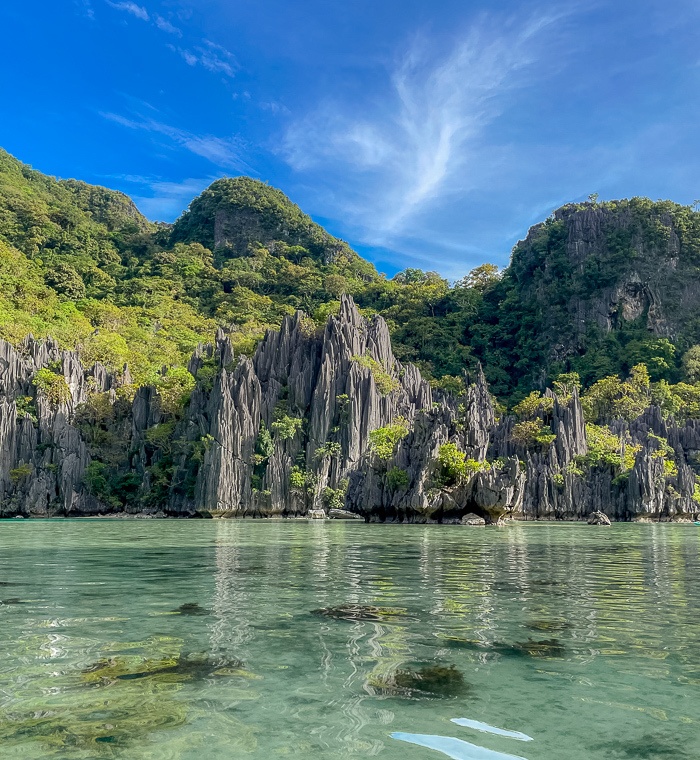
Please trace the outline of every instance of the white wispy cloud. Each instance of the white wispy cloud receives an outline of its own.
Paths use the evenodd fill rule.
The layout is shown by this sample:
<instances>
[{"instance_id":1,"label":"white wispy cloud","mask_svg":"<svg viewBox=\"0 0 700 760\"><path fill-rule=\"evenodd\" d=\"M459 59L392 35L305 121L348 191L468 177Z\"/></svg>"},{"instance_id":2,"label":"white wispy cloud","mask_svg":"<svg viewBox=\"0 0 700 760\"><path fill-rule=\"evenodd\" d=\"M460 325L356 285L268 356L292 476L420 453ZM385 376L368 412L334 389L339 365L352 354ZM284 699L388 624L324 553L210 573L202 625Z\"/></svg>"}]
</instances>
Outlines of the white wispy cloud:
<instances>
[{"instance_id":1,"label":"white wispy cloud","mask_svg":"<svg viewBox=\"0 0 700 760\"><path fill-rule=\"evenodd\" d=\"M198 57L193 53L187 50L182 49L171 46L173 50L179 53L188 65L192 66L196 66L199 61Z\"/></svg>"},{"instance_id":2,"label":"white wispy cloud","mask_svg":"<svg viewBox=\"0 0 700 760\"><path fill-rule=\"evenodd\" d=\"M291 112L289 108L282 103L277 101L263 101L258 104L261 109L269 112L273 115L289 115Z\"/></svg>"},{"instance_id":3,"label":"white wispy cloud","mask_svg":"<svg viewBox=\"0 0 700 760\"><path fill-rule=\"evenodd\" d=\"M157 13L150 13L146 7L139 5L131 0L127 0L120 2L116 2L112 0L105 0L106 3L113 8L128 13L145 22L150 22L159 30L172 35L179 37L183 36L182 30L172 24L169 20ZM87 4L90 0L82 0Z\"/></svg>"},{"instance_id":4,"label":"white wispy cloud","mask_svg":"<svg viewBox=\"0 0 700 760\"><path fill-rule=\"evenodd\" d=\"M91 0L74 0L75 4L80 9L81 15L91 20L95 20L95 14L94 9L92 5Z\"/></svg>"},{"instance_id":5,"label":"white wispy cloud","mask_svg":"<svg viewBox=\"0 0 700 760\"><path fill-rule=\"evenodd\" d=\"M109 179L115 179L132 184L145 185L150 184L154 179L144 175L126 174L112 174L110 175L102 175Z\"/></svg>"},{"instance_id":6,"label":"white wispy cloud","mask_svg":"<svg viewBox=\"0 0 700 760\"><path fill-rule=\"evenodd\" d=\"M207 160L221 169L252 173L252 169L247 165L243 157L243 149L239 140L234 137L223 138L211 135L198 135L161 122L154 119L141 117L131 118L114 113L104 112L100 115L108 120L130 129L145 131L152 134L164 136L175 145Z\"/></svg>"},{"instance_id":7,"label":"white wispy cloud","mask_svg":"<svg viewBox=\"0 0 700 760\"><path fill-rule=\"evenodd\" d=\"M203 46L196 46L190 49L177 47L170 45L169 47L180 55L188 65L193 66L200 65L206 69L214 73L221 73L228 77L233 78L238 65L233 54L224 47L206 40Z\"/></svg>"},{"instance_id":8,"label":"white wispy cloud","mask_svg":"<svg viewBox=\"0 0 700 760\"><path fill-rule=\"evenodd\" d=\"M343 187L332 195L337 207L318 212L346 218L366 243L390 247L397 239L420 235L419 219L458 189L462 194L470 182L470 176L485 160L481 147L490 125L501 116L514 92L530 83L562 15L547 12L529 19L482 17L450 48L441 41L417 38L386 76L383 93L372 92L365 103L344 104L331 97L306 117L291 124L283 140L283 155L293 168L308 175L319 167L343 177Z\"/></svg>"},{"instance_id":9,"label":"white wispy cloud","mask_svg":"<svg viewBox=\"0 0 700 760\"><path fill-rule=\"evenodd\" d=\"M149 21L150 17L146 8L138 5L134 2L128 0L124 2L113 2L107 0L107 4L114 8L131 14L144 21Z\"/></svg>"},{"instance_id":10,"label":"white wispy cloud","mask_svg":"<svg viewBox=\"0 0 700 760\"><path fill-rule=\"evenodd\" d=\"M158 29L167 33L175 35L175 36L182 37L182 32L179 28L175 26L169 21L163 17L159 15L155 15L153 19L154 23Z\"/></svg>"},{"instance_id":11,"label":"white wispy cloud","mask_svg":"<svg viewBox=\"0 0 700 760\"><path fill-rule=\"evenodd\" d=\"M184 48L169 44L166 46L171 50L179 54L188 65L193 66L199 65L211 72L233 78L238 67L235 57L232 52L225 47L208 39L204 39L190 48ZM131 0L125 0L118 2L114 0L104 0L110 7L128 13L145 22L149 22L160 31L182 38L183 31L166 18L156 13L150 13L146 7L139 5ZM187 21L189 16L185 13L178 16ZM88 5L90 0L81 0Z\"/></svg>"}]
</instances>

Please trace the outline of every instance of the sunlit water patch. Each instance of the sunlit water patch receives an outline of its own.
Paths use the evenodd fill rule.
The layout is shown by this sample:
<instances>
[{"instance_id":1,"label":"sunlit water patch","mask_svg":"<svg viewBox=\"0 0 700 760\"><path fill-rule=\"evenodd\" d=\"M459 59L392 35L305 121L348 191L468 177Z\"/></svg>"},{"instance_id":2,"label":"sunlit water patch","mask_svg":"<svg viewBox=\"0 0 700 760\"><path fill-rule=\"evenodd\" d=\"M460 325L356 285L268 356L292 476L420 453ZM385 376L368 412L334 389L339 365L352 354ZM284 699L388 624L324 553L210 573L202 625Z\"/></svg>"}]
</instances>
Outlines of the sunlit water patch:
<instances>
[{"instance_id":1,"label":"sunlit water patch","mask_svg":"<svg viewBox=\"0 0 700 760\"><path fill-rule=\"evenodd\" d=\"M444 736L414 734L399 732L394 732L391 737L398 740L433 750L454 760L526 760L525 758L496 751L456 738Z\"/></svg>"},{"instance_id":2,"label":"sunlit water patch","mask_svg":"<svg viewBox=\"0 0 700 760\"><path fill-rule=\"evenodd\" d=\"M525 757L529 760L696 759L700 756L700 531L692 525L619 525L603 530L581 525L513 525L503 529L256 521L94 521L0 521L0 754L4 760L184 759L381 757L388 760Z\"/></svg>"},{"instance_id":3,"label":"sunlit water patch","mask_svg":"<svg viewBox=\"0 0 700 760\"><path fill-rule=\"evenodd\" d=\"M522 741L532 741L533 738L522 732L508 730L492 726L482 722L464 718L454 718L451 722L463 727L470 728L483 733L489 733Z\"/></svg>"}]
</instances>

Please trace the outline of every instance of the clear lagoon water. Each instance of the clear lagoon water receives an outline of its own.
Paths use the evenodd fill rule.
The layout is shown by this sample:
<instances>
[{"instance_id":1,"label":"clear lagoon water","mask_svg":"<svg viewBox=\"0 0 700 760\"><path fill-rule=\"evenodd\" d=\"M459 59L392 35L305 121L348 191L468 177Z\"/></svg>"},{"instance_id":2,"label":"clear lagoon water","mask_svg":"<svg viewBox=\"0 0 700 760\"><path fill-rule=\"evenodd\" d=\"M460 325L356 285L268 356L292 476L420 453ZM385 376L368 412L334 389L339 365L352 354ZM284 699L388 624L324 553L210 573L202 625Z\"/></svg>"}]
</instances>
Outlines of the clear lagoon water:
<instances>
[{"instance_id":1,"label":"clear lagoon water","mask_svg":"<svg viewBox=\"0 0 700 760\"><path fill-rule=\"evenodd\" d=\"M445 757L492 760L513 756L534 760L695 759L700 758L700 528L688 525L615 525L610 529L580 525L514 524L502 529L407 525L369 525L338 522L72 520L0 522L0 756L5 760L103 758L190 760L377 757L386 760L438 760ZM507 732L533 737L521 742Z\"/></svg>"}]
</instances>

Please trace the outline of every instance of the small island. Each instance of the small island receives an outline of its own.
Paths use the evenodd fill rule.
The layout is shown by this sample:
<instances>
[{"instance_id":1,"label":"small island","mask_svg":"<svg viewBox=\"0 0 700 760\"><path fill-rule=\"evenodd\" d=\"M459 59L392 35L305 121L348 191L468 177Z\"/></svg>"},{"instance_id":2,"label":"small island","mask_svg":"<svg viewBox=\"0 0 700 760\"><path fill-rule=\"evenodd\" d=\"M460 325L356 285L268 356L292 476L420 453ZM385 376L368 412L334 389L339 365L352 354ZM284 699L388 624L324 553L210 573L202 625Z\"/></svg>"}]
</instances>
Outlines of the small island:
<instances>
[{"instance_id":1,"label":"small island","mask_svg":"<svg viewBox=\"0 0 700 760\"><path fill-rule=\"evenodd\" d=\"M700 509L700 345L693 312L700 214L685 206L642 199L566 206L528 232L504 273L486 264L452 286L434 273L408 270L387 281L343 242L326 233L279 191L249 178L217 180L173 226L150 224L122 194L72 181L53 181L2 153L0 165L6 217L0 247L8 272L0 345L0 515L4 517L128 516L175 517L359 517L368 522L501 523L505 520L586 520L596 511L613 520L692 521ZM9 203L18 187L33 191L25 209Z\"/></svg>"}]
</instances>

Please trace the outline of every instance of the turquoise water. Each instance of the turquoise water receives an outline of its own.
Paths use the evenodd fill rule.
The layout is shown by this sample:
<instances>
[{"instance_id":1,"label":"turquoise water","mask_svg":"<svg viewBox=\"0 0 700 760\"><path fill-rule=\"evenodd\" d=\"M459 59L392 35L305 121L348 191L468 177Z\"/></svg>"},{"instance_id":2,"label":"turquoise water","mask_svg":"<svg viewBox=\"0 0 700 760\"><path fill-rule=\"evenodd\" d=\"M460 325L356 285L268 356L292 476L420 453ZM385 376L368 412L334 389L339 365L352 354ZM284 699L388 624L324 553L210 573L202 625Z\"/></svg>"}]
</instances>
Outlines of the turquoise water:
<instances>
[{"instance_id":1,"label":"turquoise water","mask_svg":"<svg viewBox=\"0 0 700 760\"><path fill-rule=\"evenodd\" d=\"M167 759L379 757L385 760L522 757L531 760L697 759L700 755L700 528L684 525L616 525L609 529L577 525L513 525L500 529L306 522L85 520L0 522L0 670L0 757L5 758L90 758ZM471 726L480 724L533 738L527 742ZM432 736L425 747L401 738L404 734Z\"/></svg>"}]
</instances>

